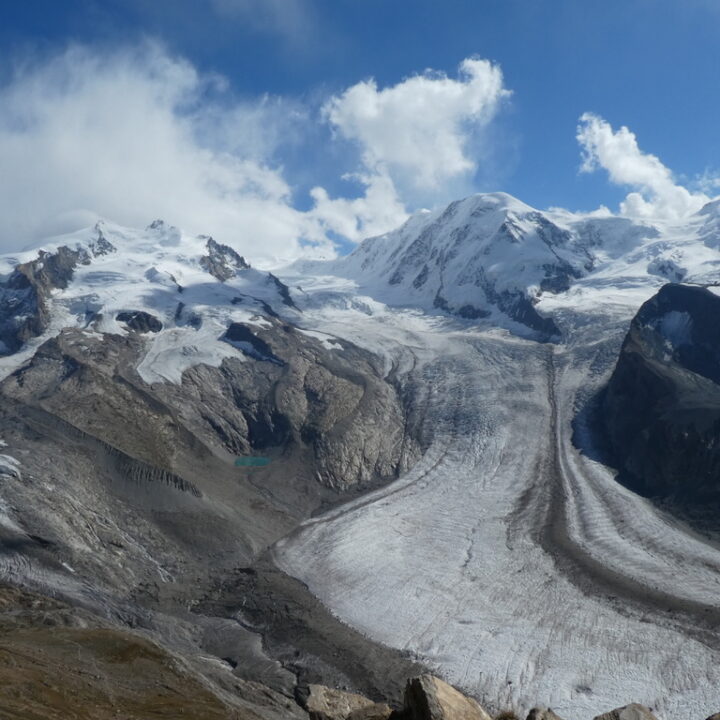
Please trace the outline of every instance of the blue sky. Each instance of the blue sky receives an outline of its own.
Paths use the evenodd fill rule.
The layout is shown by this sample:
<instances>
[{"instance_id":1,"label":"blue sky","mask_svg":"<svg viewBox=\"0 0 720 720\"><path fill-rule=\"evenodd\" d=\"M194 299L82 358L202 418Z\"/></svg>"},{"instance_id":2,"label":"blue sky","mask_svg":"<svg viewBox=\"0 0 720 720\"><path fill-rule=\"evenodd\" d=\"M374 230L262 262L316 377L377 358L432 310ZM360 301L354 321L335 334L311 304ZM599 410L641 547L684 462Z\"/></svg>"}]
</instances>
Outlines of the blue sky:
<instances>
[{"instance_id":1,"label":"blue sky","mask_svg":"<svg viewBox=\"0 0 720 720\"><path fill-rule=\"evenodd\" d=\"M648 153L657 157L676 184L698 194L700 177L709 196L719 191L711 182L720 169L720 141L716 123L720 110L720 6L712 0L475 0L206 0L27 0L0 6L0 80L20 104L30 86L67 87L54 101L66 110L79 81L67 77L79 71L109 87L121 72L158 76L154 68L168 57L196 75L192 91L183 86L169 103L182 124L192 117L191 133L200 150L222 153L225 173L227 154L246 164L242 181L288 206L281 231L257 225L257 238L270 231L275 255L291 234L305 233L305 241L288 243L294 254L307 247L328 247L320 238L319 222L325 237L357 239L418 207L441 203L468 192L504 190L537 207L562 206L572 210L591 210L604 203L616 212L628 192L639 191L648 202L665 201L668 178L646 182ZM449 141L411 156L391 157L403 131L393 139L378 134L416 121L396 105L414 103L405 80L432 68L417 92L434 94L443 72L451 83L439 102L455 102L455 92L472 93L470 75L457 70L466 58L491 61L477 72L500 72L502 88L491 97L460 100L456 110L436 118L440 138L447 129ZM47 189L55 215L82 210L136 219L115 200L108 202L78 184L77 197ZM0 135L0 162L19 162L18 125L38 126L37 118L18 118L17 112L3 122L14 133L4 144ZM101 98L105 106L116 96L116 115L149 113L145 100L134 103L132 93L147 89L147 77L133 90L126 81L122 93ZM363 103L382 99L383 89L401 87L408 92L389 97L383 127L362 125ZM49 144L57 132L60 144L107 163L96 143L87 149L66 125L62 131L48 126L42 138ZM636 135L642 169L623 176L621 125ZM73 216L58 224L51 218L40 227L20 222L0 229L0 247L8 245L2 235L45 232L73 224ZM593 125L593 138L582 149L576 137L579 117L588 111L610 125ZM347 204L369 190L393 200L383 205L377 199L358 208ZM130 118L119 130L109 112L105 128L108 141L139 118ZM306 213L322 204L310 189L322 186L326 207L310 220ZM83 56L65 60L64 78L54 77L68 46ZM591 154L595 172L581 172L581 150ZM169 154L153 157L155 143L146 153L155 165L172 161ZM192 187L177 189L185 205L192 202ZM236 177L221 193L228 198L238 191ZM27 137L21 152L29 155L38 144ZM55 113L47 104L36 111L44 117ZM451 156L453 137L463 158ZM205 198L209 217L217 197ZM434 126L414 128L425 138ZM57 187L67 187L57 166ZM127 173L143 174L141 163ZM353 97L346 93L365 82ZM34 185L29 170L25 187ZM176 167L188 168L185 158Z\"/></svg>"}]
</instances>

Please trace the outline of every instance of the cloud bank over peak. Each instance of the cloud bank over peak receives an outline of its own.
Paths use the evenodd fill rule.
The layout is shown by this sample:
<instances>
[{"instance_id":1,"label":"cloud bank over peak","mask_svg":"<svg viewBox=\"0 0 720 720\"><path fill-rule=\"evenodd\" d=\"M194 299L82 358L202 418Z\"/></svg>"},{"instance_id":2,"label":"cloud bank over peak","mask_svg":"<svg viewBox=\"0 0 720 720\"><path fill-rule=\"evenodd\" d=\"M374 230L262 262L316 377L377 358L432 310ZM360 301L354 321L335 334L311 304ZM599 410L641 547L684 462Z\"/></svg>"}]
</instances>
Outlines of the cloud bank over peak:
<instances>
[{"instance_id":1,"label":"cloud bank over peak","mask_svg":"<svg viewBox=\"0 0 720 720\"><path fill-rule=\"evenodd\" d=\"M413 188L432 188L472 173L478 164L468 145L493 118L507 93L500 69L485 60L467 59L461 64L457 80L431 70L380 90L374 81L361 82L316 105L281 97L266 96L248 100L236 98L224 77L201 74L190 62L171 54L161 44L150 42L107 50L74 45L53 56L24 62L0 89L0 251L16 250L47 236L73 230L99 216L130 226L142 226L159 216L191 233L210 233L266 266L304 256L333 256L337 238L352 242L395 228L418 206ZM318 143L332 145L346 164L327 187L305 185L306 200L298 196L281 161L288 146L310 166L321 149ZM340 179L352 180L356 196L332 196L349 185ZM253 4L232 0L227 7L237 12ZM350 140L361 148L347 147Z\"/></svg>"},{"instance_id":2,"label":"cloud bank over peak","mask_svg":"<svg viewBox=\"0 0 720 720\"><path fill-rule=\"evenodd\" d=\"M621 214L633 217L648 217L674 219L681 218L698 210L710 199L702 192L693 193L675 182L672 172L654 155L643 152L639 147L636 136L625 125L615 132L607 121L594 113L586 113L581 116L577 131L577 138L583 153L582 172L592 172L599 168L605 169L613 183L634 188L621 204Z\"/></svg>"},{"instance_id":3,"label":"cloud bank over peak","mask_svg":"<svg viewBox=\"0 0 720 720\"><path fill-rule=\"evenodd\" d=\"M192 233L212 233L255 255L259 250L265 257L291 257L311 246L328 249L330 243L290 203L291 190L281 173L250 151L240 154L229 142L231 121L238 136L255 136L264 125L270 134L284 116L270 105L246 107L241 103L218 106L227 99L217 78L203 78L188 62L168 55L160 46L150 43L100 54L74 46L45 62L26 63L0 93L0 250L14 249L44 236L72 229L85 210L130 226L141 226L160 216ZM216 120L221 115L227 117L221 127Z\"/></svg>"},{"instance_id":4,"label":"cloud bank over peak","mask_svg":"<svg viewBox=\"0 0 720 720\"><path fill-rule=\"evenodd\" d=\"M511 94L504 86L501 68L486 60L467 57L459 66L457 80L432 70L407 78L389 87L379 88L374 78L359 82L327 100L321 110L322 117L329 123L338 137L355 145L360 153L360 168L351 176L365 187L365 195L355 199L333 198L322 188L312 189L317 215L324 227L353 241L388 230L406 220L405 204L415 210L427 202L431 205L474 191L473 177L478 168L478 156L482 156L483 134Z\"/></svg>"}]
</instances>

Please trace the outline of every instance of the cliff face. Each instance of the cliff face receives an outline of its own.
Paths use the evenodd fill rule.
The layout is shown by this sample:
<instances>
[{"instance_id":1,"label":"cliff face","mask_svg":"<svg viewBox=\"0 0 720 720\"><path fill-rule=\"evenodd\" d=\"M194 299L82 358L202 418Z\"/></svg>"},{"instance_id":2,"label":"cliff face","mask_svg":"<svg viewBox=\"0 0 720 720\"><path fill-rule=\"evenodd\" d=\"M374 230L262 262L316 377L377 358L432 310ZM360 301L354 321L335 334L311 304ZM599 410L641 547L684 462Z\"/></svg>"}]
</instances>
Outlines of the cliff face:
<instances>
[{"instance_id":1,"label":"cliff face","mask_svg":"<svg viewBox=\"0 0 720 720\"><path fill-rule=\"evenodd\" d=\"M720 298L704 288L675 284L668 284L642 306L632 322L602 403L602 416L614 462L630 486L646 495L674 499L695 505L720 504L720 321Z\"/></svg>"}]
</instances>

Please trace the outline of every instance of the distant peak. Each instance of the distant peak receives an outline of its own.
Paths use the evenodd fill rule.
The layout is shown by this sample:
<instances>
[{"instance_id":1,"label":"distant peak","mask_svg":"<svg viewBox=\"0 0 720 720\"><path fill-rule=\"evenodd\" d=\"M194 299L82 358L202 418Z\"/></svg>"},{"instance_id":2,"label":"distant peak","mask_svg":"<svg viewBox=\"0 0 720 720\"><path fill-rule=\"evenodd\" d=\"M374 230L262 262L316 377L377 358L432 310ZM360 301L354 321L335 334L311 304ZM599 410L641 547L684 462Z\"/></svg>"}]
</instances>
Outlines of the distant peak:
<instances>
[{"instance_id":1,"label":"distant peak","mask_svg":"<svg viewBox=\"0 0 720 720\"><path fill-rule=\"evenodd\" d=\"M707 203L698 211L698 215L720 215L720 197Z\"/></svg>"}]
</instances>

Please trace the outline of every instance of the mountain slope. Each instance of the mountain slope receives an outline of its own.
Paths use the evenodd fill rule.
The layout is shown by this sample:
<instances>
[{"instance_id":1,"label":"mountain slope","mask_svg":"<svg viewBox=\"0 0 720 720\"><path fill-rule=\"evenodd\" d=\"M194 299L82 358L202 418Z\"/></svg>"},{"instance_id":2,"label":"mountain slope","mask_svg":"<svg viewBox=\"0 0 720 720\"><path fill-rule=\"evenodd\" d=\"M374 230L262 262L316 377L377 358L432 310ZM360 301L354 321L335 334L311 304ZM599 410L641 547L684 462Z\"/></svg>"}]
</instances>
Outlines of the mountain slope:
<instances>
[{"instance_id":1,"label":"mountain slope","mask_svg":"<svg viewBox=\"0 0 720 720\"><path fill-rule=\"evenodd\" d=\"M300 677L347 673L371 691L402 680L410 664L392 652L381 653L351 631L343 631L354 662L343 672L333 646L325 641L315 653L301 650L335 625L290 579L274 596L247 587L241 601L272 615L275 603L294 602L298 636L279 653L293 662L291 672L265 653L260 638L262 622L241 622L233 602L205 613L198 609L232 577L249 573L264 578L255 568L270 545L319 508L391 480L413 463L420 447L407 428L405 402L373 354L346 341L303 330L288 289L274 276L254 269L232 249L207 238L192 238L156 222L142 232L105 224L47 243L42 250L4 259L4 349L0 401L0 580L56 597L104 618L113 629L139 628L145 637L183 656L200 678L260 681L287 697ZM386 658L377 674L365 670L359 657Z\"/></svg>"},{"instance_id":2,"label":"mountain slope","mask_svg":"<svg viewBox=\"0 0 720 720\"><path fill-rule=\"evenodd\" d=\"M609 438L614 460L630 486L650 496L671 498L689 505L717 511L720 506L720 456L717 448L720 437L720 297L703 288L668 284L642 306L632 322L604 396L602 412L605 430Z\"/></svg>"},{"instance_id":3,"label":"mountain slope","mask_svg":"<svg viewBox=\"0 0 720 720\"><path fill-rule=\"evenodd\" d=\"M447 312L480 324L507 327L510 331L538 339L558 339L562 333L557 323L557 309L589 309L601 297L613 292L618 302L636 304L647 288L656 288L668 281L716 282L720 259L720 209L712 202L693 217L674 223L658 221L635 221L602 213L574 214L559 210L541 212L504 193L473 195L437 211L417 213L396 231L365 240L349 256L330 263L301 263L284 276L333 275L354 281L358 292L394 306L417 307L433 312Z\"/></svg>"}]
</instances>

